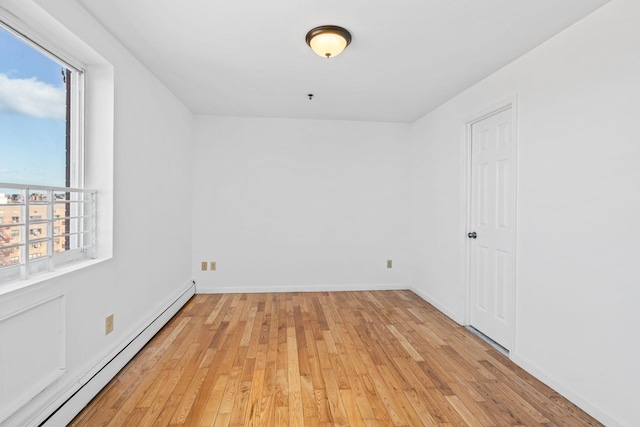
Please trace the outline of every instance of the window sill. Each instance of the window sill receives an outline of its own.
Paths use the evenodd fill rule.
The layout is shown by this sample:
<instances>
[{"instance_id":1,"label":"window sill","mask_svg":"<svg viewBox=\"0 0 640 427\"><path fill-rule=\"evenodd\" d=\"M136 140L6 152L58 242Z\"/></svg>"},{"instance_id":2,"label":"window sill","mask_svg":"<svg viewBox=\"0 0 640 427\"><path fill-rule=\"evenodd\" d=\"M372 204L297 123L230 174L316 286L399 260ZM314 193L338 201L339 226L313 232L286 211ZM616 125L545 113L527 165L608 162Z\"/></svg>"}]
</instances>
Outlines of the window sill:
<instances>
[{"instance_id":1,"label":"window sill","mask_svg":"<svg viewBox=\"0 0 640 427\"><path fill-rule=\"evenodd\" d=\"M14 280L0 285L0 298L6 295L32 287L43 282L57 278L101 263L110 259L111 258L96 258L98 259L80 260L76 261L57 267L55 271L39 273L26 280Z\"/></svg>"}]
</instances>

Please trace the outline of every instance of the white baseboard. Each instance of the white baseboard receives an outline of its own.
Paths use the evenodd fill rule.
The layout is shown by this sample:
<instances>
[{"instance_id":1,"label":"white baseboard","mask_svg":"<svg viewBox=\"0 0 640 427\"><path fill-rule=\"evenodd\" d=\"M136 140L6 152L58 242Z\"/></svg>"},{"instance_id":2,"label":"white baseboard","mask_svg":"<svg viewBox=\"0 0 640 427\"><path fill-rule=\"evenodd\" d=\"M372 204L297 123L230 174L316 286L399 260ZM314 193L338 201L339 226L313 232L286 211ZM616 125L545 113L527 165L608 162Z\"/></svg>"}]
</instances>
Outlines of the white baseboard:
<instances>
[{"instance_id":1,"label":"white baseboard","mask_svg":"<svg viewBox=\"0 0 640 427\"><path fill-rule=\"evenodd\" d=\"M545 374L543 370L533 363L519 356L516 352L513 351L508 355L511 360L536 378L550 387L592 416L607 426L613 426L620 427L631 426L631 424L623 422L597 406L588 399L585 398L560 382ZM445 306L418 289L414 287L409 287L410 290L432 305L441 312L457 323L463 326L462 316L457 316Z\"/></svg>"},{"instance_id":2,"label":"white baseboard","mask_svg":"<svg viewBox=\"0 0 640 427\"><path fill-rule=\"evenodd\" d=\"M313 285L301 287L302 286L274 286L270 287L260 286L206 286L198 284L196 287L196 294L213 294L236 293L263 293L302 292L318 292L341 291L359 291L382 290L396 290L407 289L407 284L372 284L362 285L358 284L336 285Z\"/></svg>"},{"instance_id":3,"label":"white baseboard","mask_svg":"<svg viewBox=\"0 0 640 427\"><path fill-rule=\"evenodd\" d=\"M620 420L596 405L588 399L575 392L561 382L556 380L544 373L544 370L540 368L535 364L516 354L510 353L510 359L519 366L539 380L579 407L605 425L611 427L630 427L632 424Z\"/></svg>"},{"instance_id":4,"label":"white baseboard","mask_svg":"<svg viewBox=\"0 0 640 427\"><path fill-rule=\"evenodd\" d=\"M190 281L188 286L170 299L168 304L149 318L145 324L131 335L80 380L76 384L72 389L68 390L59 398L46 408L30 425L36 426L53 427L66 426L98 393L143 347L186 303L195 293L195 283Z\"/></svg>"},{"instance_id":5,"label":"white baseboard","mask_svg":"<svg viewBox=\"0 0 640 427\"><path fill-rule=\"evenodd\" d=\"M454 313L447 307L438 301L430 297L426 293L411 285L408 289L413 292L419 296L424 300L435 307L437 309L455 322L461 325L463 324L462 320L462 316L459 316Z\"/></svg>"}]
</instances>

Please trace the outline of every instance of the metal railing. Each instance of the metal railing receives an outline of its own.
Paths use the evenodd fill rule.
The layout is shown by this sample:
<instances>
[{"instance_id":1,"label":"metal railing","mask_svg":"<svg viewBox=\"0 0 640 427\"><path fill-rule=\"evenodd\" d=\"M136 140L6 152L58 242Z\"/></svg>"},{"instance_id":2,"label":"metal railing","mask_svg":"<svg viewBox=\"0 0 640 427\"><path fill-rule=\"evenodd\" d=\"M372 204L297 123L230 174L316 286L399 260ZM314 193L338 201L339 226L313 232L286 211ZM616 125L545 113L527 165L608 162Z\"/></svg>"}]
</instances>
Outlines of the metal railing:
<instances>
[{"instance_id":1,"label":"metal railing","mask_svg":"<svg viewBox=\"0 0 640 427\"><path fill-rule=\"evenodd\" d=\"M0 183L0 282L16 279L27 279L34 273L54 270L56 266L83 258L88 259L96 257L96 191L72 188Z\"/></svg>"}]
</instances>

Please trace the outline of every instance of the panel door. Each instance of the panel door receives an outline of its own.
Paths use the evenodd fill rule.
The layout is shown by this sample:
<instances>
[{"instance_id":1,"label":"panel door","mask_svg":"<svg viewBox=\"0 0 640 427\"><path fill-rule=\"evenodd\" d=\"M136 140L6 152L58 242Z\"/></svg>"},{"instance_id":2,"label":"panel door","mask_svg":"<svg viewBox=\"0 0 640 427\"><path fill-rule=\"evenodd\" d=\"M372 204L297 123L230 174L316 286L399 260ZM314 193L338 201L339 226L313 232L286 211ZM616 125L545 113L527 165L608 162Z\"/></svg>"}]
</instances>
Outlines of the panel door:
<instances>
[{"instance_id":1,"label":"panel door","mask_svg":"<svg viewBox=\"0 0 640 427\"><path fill-rule=\"evenodd\" d=\"M510 108L473 124L471 128L471 228L470 233L471 275L471 284L470 325L477 329L507 349L510 345L510 335L513 312L514 279L515 217L515 150L511 119L512 112Z\"/></svg>"}]
</instances>

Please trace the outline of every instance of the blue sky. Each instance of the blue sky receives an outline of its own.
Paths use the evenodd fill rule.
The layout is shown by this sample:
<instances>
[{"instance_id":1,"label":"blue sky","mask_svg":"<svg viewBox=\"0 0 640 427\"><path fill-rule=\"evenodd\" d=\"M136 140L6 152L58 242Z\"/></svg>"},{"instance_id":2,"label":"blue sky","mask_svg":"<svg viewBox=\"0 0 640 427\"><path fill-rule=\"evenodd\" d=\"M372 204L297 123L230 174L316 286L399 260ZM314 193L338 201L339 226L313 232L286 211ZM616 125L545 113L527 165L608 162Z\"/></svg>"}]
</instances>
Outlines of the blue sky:
<instances>
[{"instance_id":1,"label":"blue sky","mask_svg":"<svg viewBox=\"0 0 640 427\"><path fill-rule=\"evenodd\" d=\"M65 185L65 87L61 74L62 66L15 37L0 27L0 182L61 186Z\"/></svg>"}]
</instances>

